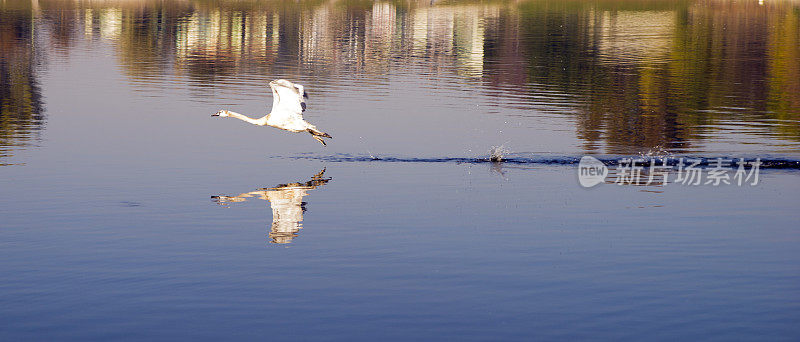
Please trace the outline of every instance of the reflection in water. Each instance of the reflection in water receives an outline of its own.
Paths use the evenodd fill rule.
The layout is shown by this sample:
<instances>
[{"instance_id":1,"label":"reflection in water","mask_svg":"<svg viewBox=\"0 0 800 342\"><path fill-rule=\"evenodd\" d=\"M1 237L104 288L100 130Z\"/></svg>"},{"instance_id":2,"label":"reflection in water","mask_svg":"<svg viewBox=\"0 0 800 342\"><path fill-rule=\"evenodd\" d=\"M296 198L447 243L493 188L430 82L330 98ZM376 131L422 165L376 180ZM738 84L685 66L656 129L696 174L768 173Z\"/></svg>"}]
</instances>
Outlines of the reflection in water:
<instances>
[{"instance_id":1,"label":"reflection in water","mask_svg":"<svg viewBox=\"0 0 800 342\"><path fill-rule=\"evenodd\" d=\"M32 68L34 40L43 39L59 53L64 53L77 39L114 41L115 56L130 80L142 88L157 90L183 82L200 97L216 86L239 87L249 82L260 85L280 77L318 84L322 93L364 77L372 83L389 83L389 75L410 72L421 78L436 79L438 89L457 91L467 85L480 88L473 96L490 106L529 110L531 116L555 114L575 118L575 130L586 151L627 154L659 146L678 152L703 151L708 140L733 140L745 137L772 150L787 146L796 153L800 139L800 3L789 1L754 2L728 1L598 1L448 2L318 1L152 1L108 2L39 0L36 8L2 9L3 100L28 102L26 111L14 110L17 117L36 117L41 106ZM3 123L3 146L8 146L9 132L18 131ZM11 116L4 101L3 120ZM41 20L33 20L33 11L39 11Z\"/></svg>"},{"instance_id":2,"label":"reflection in water","mask_svg":"<svg viewBox=\"0 0 800 342\"><path fill-rule=\"evenodd\" d=\"M656 3L640 8L631 3L599 3L596 7L586 4L575 10L548 10L539 2L531 2L521 6L520 24L527 32L521 32L520 48L537 66L529 70L529 78L539 83L556 85L565 92L585 95L587 101L578 108L578 134L586 143L586 150L598 150L604 141L606 153L633 153L659 145L675 151L691 150L690 145L712 134L737 133L723 131L727 122L740 127L763 121L784 138L799 140L800 106L794 106L787 98L800 99L800 91L788 96L784 94L797 83L782 77L787 71L769 69L770 61L782 66L793 64L790 74L799 72L796 56L800 42L796 29L798 21L796 4L779 1L762 7L753 2L712 1L662 4ZM780 28L781 33L771 33L766 29L773 24ZM773 82L763 75L774 75L782 80ZM778 40L773 44L767 44L773 38ZM770 91L769 86L782 89Z\"/></svg>"},{"instance_id":3,"label":"reflection in water","mask_svg":"<svg viewBox=\"0 0 800 342\"><path fill-rule=\"evenodd\" d=\"M325 169L314 175L310 181L281 184L271 188L266 188L233 196L218 195L211 197L213 201L221 205L226 205L230 203L243 202L250 198L256 197L263 200L269 201L272 211L273 220L269 234L270 242L280 244L290 243L302 227L303 214L306 210L306 204L303 200L309 190L312 190L329 182L332 178L324 178Z\"/></svg>"},{"instance_id":4,"label":"reflection in water","mask_svg":"<svg viewBox=\"0 0 800 342\"><path fill-rule=\"evenodd\" d=\"M0 165L4 165L4 159L11 156L13 148L25 144L42 125L44 120L43 113L43 103L37 75L37 65L40 59L40 52L34 43L35 37L35 25L31 13L35 8L29 6L36 3L8 4L4 1L0 6Z\"/></svg>"}]
</instances>

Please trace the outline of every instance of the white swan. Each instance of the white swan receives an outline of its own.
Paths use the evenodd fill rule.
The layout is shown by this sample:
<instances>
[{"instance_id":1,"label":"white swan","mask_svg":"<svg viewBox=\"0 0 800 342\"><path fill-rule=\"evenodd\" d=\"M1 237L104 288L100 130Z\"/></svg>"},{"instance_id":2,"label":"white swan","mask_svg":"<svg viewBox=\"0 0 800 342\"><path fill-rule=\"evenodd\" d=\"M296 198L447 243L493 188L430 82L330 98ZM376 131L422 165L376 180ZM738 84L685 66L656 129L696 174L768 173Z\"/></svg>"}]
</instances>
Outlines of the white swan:
<instances>
[{"instance_id":1,"label":"white swan","mask_svg":"<svg viewBox=\"0 0 800 342\"><path fill-rule=\"evenodd\" d=\"M226 110L221 110L211 116L228 117L233 117L260 126L270 126L296 133L303 132L307 132L311 134L314 139L326 146L326 142L321 138L332 138L330 135L319 130L313 125L304 120L302 114L306 108L305 98L308 98L303 86L280 78L269 83L272 90L273 98L273 105L270 113L258 119L254 119L238 113Z\"/></svg>"}]
</instances>

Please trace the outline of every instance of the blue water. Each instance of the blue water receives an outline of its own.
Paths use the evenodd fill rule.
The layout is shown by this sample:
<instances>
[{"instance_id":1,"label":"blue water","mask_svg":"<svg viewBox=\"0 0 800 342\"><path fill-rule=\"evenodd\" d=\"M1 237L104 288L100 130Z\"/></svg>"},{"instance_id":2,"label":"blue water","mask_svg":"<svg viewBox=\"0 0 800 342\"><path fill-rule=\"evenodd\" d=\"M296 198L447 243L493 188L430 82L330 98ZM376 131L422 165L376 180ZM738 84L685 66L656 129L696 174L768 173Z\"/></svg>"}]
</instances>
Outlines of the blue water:
<instances>
[{"instance_id":1,"label":"blue water","mask_svg":"<svg viewBox=\"0 0 800 342\"><path fill-rule=\"evenodd\" d=\"M103 179L81 184L82 175L63 174L60 183L76 185L55 188L38 176L3 189L20 189L16 198L3 197L3 339L212 339L231 338L291 340L300 339L441 339L644 339L706 338L723 339L782 339L797 336L798 296L796 200L772 201L768 198L794 199L799 188L795 172L768 171L757 187L693 187L674 185L645 189L607 184L588 190L578 187L572 167L505 168L503 176L482 165L329 163L299 162L287 167L306 172L308 178L325 165L331 182L308 192L304 225L290 244L271 244L268 235L271 218L268 202L255 198L225 207L211 203L209 195L244 192L304 179L260 175L256 167L234 173L238 179L218 175L210 170L192 173L178 168L174 174L149 174L146 181Z\"/></svg>"},{"instance_id":2,"label":"blue water","mask_svg":"<svg viewBox=\"0 0 800 342\"><path fill-rule=\"evenodd\" d=\"M238 3L219 2L65 3L40 0L31 4L0 3L0 97L0 340L797 340L800 336L800 211L800 125L793 60L800 36L789 34L798 20L795 4L668 2L559 2L403 4L387 3ZM589 153L618 173L620 158L658 158L703 158L702 172L709 173L716 158L762 160L758 183L693 186L672 181L645 185L606 183L584 189L578 182L579 159ZM304 85L310 96L305 118L334 136L326 148L309 137L210 116L221 107L259 117L272 103L265 81L286 77ZM503 162L491 162L489 150L502 144ZM715 52L698 59L697 50Z\"/></svg>"}]
</instances>

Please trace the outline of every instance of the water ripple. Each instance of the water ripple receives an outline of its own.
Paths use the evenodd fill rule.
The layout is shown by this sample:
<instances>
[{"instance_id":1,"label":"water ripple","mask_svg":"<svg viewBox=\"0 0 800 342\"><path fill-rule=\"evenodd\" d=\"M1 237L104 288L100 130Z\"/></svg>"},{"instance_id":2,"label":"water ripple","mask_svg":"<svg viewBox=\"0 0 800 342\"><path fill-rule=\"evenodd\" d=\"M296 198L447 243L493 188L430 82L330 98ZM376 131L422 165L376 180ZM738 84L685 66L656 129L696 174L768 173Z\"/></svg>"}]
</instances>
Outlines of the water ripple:
<instances>
[{"instance_id":1,"label":"water ripple","mask_svg":"<svg viewBox=\"0 0 800 342\"><path fill-rule=\"evenodd\" d=\"M326 162L344 163L353 162L365 163L370 162L397 163L443 163L466 164L491 164L495 163L537 165L577 165L583 156L555 155L539 156L522 153L515 153L505 156L499 162L487 157L419 157L356 155L338 153L331 155L316 155L312 154L292 156L277 156L271 157L299 160L316 160ZM743 161L748 164L759 161L762 169L777 169L800 170L800 159L767 156L763 157L749 156L745 157L719 156L710 157L686 155L665 157L649 156L604 155L595 157L606 165L611 166L619 165L621 161L627 159L645 162L655 161L661 165L665 162L669 166L678 166L682 161L699 161L696 167L715 167L718 159L735 162L727 167L738 167L738 162Z\"/></svg>"}]
</instances>

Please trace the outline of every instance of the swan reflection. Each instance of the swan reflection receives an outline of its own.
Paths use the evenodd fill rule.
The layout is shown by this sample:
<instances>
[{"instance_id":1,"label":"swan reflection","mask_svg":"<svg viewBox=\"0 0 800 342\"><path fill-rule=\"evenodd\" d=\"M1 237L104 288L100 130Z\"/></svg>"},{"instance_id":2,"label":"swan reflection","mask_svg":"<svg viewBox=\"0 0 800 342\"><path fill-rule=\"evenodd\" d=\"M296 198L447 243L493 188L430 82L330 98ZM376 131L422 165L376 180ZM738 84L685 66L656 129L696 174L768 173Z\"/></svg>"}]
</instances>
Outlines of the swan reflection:
<instances>
[{"instance_id":1,"label":"swan reflection","mask_svg":"<svg viewBox=\"0 0 800 342\"><path fill-rule=\"evenodd\" d=\"M224 206L231 203L242 202L255 197L269 202L272 209L273 220L269 234L270 242L280 244L291 243L293 238L297 236L298 231L302 228L303 214L306 210L303 198L308 194L307 192L325 184L332 179L324 177L325 168L307 181L282 184L269 188L265 188L233 196L219 195L211 197L214 202Z\"/></svg>"}]
</instances>

